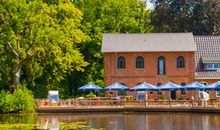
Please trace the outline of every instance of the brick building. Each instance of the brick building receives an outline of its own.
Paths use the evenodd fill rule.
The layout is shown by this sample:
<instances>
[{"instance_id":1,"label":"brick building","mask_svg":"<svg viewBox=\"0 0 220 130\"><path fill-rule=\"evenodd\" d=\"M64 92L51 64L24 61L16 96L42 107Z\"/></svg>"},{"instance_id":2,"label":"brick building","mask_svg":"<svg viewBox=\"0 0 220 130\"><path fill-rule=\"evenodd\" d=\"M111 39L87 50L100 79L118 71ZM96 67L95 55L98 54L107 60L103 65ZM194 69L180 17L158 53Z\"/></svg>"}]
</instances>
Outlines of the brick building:
<instances>
[{"instance_id":1,"label":"brick building","mask_svg":"<svg viewBox=\"0 0 220 130\"><path fill-rule=\"evenodd\" d=\"M104 53L105 73L105 86L109 85L115 82L118 82L124 84L129 87L132 87L143 82L147 82L157 86L170 81L180 85L184 85L192 82L196 80L196 77L200 82L198 74L201 75L200 73L206 73L207 71L201 69L201 64L204 65L204 63L200 60L205 56L203 50L198 50L203 46L207 47L202 40L201 41L202 37L193 37L193 33L149 33L145 34L104 34L103 38L102 51ZM164 91L163 94L169 96L174 94L176 98L184 95L187 99L196 93L193 91L189 91L185 93L180 91L172 92L168 91ZM148 92L149 97L157 98L157 92ZM208 82L209 84L209 79L202 79L203 82ZM216 80L218 80L220 76L217 76ZM211 79L210 82L214 82ZM133 93L127 92L131 94Z\"/></svg>"},{"instance_id":2,"label":"brick building","mask_svg":"<svg viewBox=\"0 0 220 130\"><path fill-rule=\"evenodd\" d=\"M205 84L208 84L213 83L217 81L220 81L220 36L194 36L194 38L197 48L197 50L195 54L196 58L195 59L195 80ZM215 99L216 97L219 98L220 98L220 92L218 91L210 91L209 93L211 98Z\"/></svg>"}]
</instances>

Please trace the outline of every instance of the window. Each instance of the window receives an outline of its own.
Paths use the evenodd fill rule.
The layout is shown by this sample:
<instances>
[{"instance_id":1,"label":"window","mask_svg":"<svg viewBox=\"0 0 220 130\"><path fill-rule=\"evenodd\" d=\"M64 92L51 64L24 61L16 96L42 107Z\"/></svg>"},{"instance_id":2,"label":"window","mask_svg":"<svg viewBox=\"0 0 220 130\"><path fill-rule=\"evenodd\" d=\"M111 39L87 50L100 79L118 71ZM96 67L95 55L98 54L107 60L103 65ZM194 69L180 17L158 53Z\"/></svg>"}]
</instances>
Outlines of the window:
<instances>
[{"instance_id":1,"label":"window","mask_svg":"<svg viewBox=\"0 0 220 130\"><path fill-rule=\"evenodd\" d=\"M158 75L164 75L165 73L165 60L163 56L160 56L158 59Z\"/></svg>"},{"instance_id":2,"label":"window","mask_svg":"<svg viewBox=\"0 0 220 130\"><path fill-rule=\"evenodd\" d=\"M184 57L180 56L177 58L177 68L184 68L185 66Z\"/></svg>"},{"instance_id":3,"label":"window","mask_svg":"<svg viewBox=\"0 0 220 130\"><path fill-rule=\"evenodd\" d=\"M139 55L136 59L136 68L144 68L144 58L140 56Z\"/></svg>"},{"instance_id":4,"label":"window","mask_svg":"<svg viewBox=\"0 0 220 130\"><path fill-rule=\"evenodd\" d=\"M117 61L117 67L118 69L122 69L125 68L125 58L123 57L119 57Z\"/></svg>"},{"instance_id":5,"label":"window","mask_svg":"<svg viewBox=\"0 0 220 130\"><path fill-rule=\"evenodd\" d=\"M206 70L216 70L220 68L220 65L218 64L206 64Z\"/></svg>"},{"instance_id":6,"label":"window","mask_svg":"<svg viewBox=\"0 0 220 130\"><path fill-rule=\"evenodd\" d=\"M213 67L214 65L214 69L219 69L219 67L220 69L219 64L214 64Z\"/></svg>"}]
</instances>

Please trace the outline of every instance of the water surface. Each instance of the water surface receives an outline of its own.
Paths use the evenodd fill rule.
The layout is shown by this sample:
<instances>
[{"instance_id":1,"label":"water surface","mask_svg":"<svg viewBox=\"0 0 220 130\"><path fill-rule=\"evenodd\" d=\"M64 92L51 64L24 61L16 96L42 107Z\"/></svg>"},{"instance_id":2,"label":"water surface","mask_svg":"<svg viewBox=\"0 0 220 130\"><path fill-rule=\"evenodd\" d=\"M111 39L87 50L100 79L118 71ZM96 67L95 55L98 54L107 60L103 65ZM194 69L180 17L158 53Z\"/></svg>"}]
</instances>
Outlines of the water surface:
<instances>
[{"instance_id":1,"label":"water surface","mask_svg":"<svg viewBox=\"0 0 220 130\"><path fill-rule=\"evenodd\" d=\"M107 130L220 130L220 114L214 114L182 113L160 113L155 112L151 113L90 113L68 114L32 114L20 115L14 114L0 115L0 124L17 124L21 123L26 124L34 124L51 125L55 129L59 129L59 124L67 122L86 122L86 125L90 126L90 128L103 128Z\"/></svg>"}]
</instances>

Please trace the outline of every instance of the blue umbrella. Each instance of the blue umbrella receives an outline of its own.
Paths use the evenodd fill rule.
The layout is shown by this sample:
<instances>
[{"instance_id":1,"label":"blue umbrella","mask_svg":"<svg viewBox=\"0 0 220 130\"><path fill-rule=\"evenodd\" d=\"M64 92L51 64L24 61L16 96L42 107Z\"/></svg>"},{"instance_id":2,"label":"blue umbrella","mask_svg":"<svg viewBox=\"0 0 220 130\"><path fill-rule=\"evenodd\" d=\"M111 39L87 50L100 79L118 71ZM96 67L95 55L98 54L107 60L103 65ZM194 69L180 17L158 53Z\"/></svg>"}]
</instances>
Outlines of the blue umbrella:
<instances>
[{"instance_id":1,"label":"blue umbrella","mask_svg":"<svg viewBox=\"0 0 220 130\"><path fill-rule=\"evenodd\" d=\"M191 83L181 87L180 89L183 90L204 90L206 86L205 85L200 83L196 81L196 82Z\"/></svg>"},{"instance_id":2,"label":"blue umbrella","mask_svg":"<svg viewBox=\"0 0 220 130\"><path fill-rule=\"evenodd\" d=\"M129 88L128 87L116 82L116 83L113 84L108 86L105 88L103 89L106 90L110 91L113 90L129 90Z\"/></svg>"},{"instance_id":3,"label":"blue umbrella","mask_svg":"<svg viewBox=\"0 0 220 130\"><path fill-rule=\"evenodd\" d=\"M158 87L155 86L147 83L145 82L143 83L138 85L131 88L129 89L132 91L145 91L149 90L153 91L158 90Z\"/></svg>"},{"instance_id":4,"label":"blue umbrella","mask_svg":"<svg viewBox=\"0 0 220 130\"><path fill-rule=\"evenodd\" d=\"M159 87L160 90L171 91L175 90L179 90L181 86L171 82L166 82L168 83L163 84L160 86Z\"/></svg>"},{"instance_id":5,"label":"blue umbrella","mask_svg":"<svg viewBox=\"0 0 220 130\"><path fill-rule=\"evenodd\" d=\"M211 84L205 87L205 90L220 90L220 81L218 81L216 82Z\"/></svg>"},{"instance_id":6,"label":"blue umbrella","mask_svg":"<svg viewBox=\"0 0 220 130\"><path fill-rule=\"evenodd\" d=\"M90 83L88 84L87 84L79 88L79 90L86 91L96 91L103 90L103 88L101 88L101 87L91 83Z\"/></svg>"}]
</instances>

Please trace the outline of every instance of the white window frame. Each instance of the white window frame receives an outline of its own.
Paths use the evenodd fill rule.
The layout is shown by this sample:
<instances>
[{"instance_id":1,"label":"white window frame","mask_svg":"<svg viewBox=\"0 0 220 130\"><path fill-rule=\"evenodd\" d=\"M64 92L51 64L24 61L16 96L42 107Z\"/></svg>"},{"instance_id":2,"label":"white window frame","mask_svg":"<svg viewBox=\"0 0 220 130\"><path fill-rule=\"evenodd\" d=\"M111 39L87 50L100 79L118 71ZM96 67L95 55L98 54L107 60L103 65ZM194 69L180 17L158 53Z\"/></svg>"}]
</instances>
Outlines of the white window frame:
<instances>
[{"instance_id":1,"label":"white window frame","mask_svg":"<svg viewBox=\"0 0 220 130\"><path fill-rule=\"evenodd\" d=\"M213 64L206 64L205 69L208 70L216 70L220 68L220 65L215 63L211 63ZM216 65L219 67L215 68L215 66ZM209 67L207 66L211 65L211 67Z\"/></svg>"}]
</instances>

